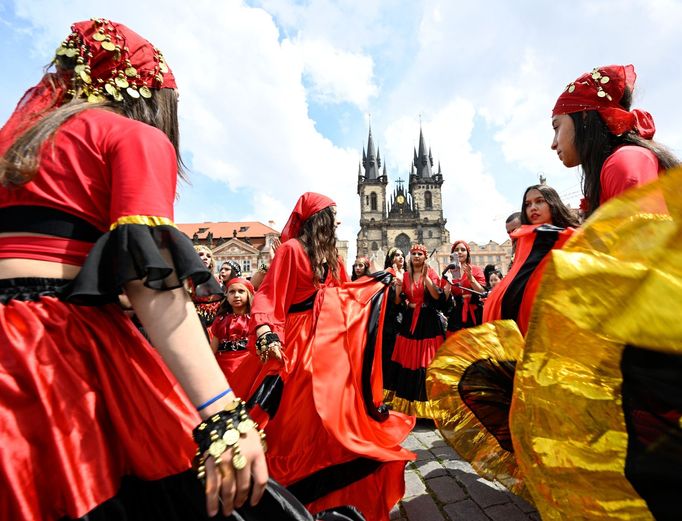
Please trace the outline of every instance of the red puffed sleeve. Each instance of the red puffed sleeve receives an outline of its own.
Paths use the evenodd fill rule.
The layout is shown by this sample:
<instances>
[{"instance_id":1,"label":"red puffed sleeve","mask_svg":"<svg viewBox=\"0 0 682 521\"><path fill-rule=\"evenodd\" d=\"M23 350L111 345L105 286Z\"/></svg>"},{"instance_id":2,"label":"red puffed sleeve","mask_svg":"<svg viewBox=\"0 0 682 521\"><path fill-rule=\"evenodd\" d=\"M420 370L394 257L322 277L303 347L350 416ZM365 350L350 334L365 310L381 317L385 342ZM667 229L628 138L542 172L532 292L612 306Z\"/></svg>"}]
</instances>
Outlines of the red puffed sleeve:
<instances>
[{"instance_id":1,"label":"red puffed sleeve","mask_svg":"<svg viewBox=\"0 0 682 521\"><path fill-rule=\"evenodd\" d=\"M161 130L140 122L134 122L132 129L124 133L111 133L108 138L108 162L110 166L111 182L110 223L115 223L123 217L136 216L147 216L168 219L163 224L172 223L177 181L177 160L175 150L168 138ZM143 221L136 224L149 224Z\"/></svg>"},{"instance_id":2,"label":"red puffed sleeve","mask_svg":"<svg viewBox=\"0 0 682 521\"><path fill-rule=\"evenodd\" d=\"M619 148L607 158L603 165L600 176L601 187L600 200L601 204L633 187L642 185L658 179L659 166L658 159L655 154L643 147L637 146L624 146Z\"/></svg>"}]
</instances>

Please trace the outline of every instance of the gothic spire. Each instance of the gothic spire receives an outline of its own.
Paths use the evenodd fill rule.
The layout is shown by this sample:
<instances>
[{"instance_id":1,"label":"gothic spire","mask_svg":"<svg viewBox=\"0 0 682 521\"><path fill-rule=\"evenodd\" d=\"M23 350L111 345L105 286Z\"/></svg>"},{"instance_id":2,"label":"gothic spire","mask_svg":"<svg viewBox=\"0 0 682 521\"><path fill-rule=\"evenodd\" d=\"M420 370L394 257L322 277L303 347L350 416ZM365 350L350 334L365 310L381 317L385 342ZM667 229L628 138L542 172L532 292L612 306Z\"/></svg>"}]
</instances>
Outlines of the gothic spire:
<instances>
[{"instance_id":1,"label":"gothic spire","mask_svg":"<svg viewBox=\"0 0 682 521\"><path fill-rule=\"evenodd\" d=\"M372 135L371 126L369 128L368 143L366 153L363 147L363 159L362 163L365 171L365 180L376 179L379 177L378 169L380 166L380 156L378 159L376 153Z\"/></svg>"},{"instance_id":2,"label":"gothic spire","mask_svg":"<svg viewBox=\"0 0 682 521\"><path fill-rule=\"evenodd\" d=\"M420 131L418 152L415 150L414 165L416 169L416 175L421 178L431 178L432 174L432 170L431 169L433 162L431 155L430 149L427 151L422 130L420 126Z\"/></svg>"}]
</instances>

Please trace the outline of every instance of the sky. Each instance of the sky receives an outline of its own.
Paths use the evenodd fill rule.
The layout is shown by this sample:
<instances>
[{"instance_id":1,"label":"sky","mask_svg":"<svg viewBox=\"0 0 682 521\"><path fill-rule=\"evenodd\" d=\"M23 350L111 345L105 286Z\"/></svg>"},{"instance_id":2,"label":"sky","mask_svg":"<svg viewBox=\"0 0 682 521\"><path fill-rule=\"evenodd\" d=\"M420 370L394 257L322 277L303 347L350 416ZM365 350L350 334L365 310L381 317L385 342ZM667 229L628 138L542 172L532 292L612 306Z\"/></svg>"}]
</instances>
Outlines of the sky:
<instances>
[{"instance_id":1,"label":"sky","mask_svg":"<svg viewBox=\"0 0 682 521\"><path fill-rule=\"evenodd\" d=\"M349 242L353 256L360 212L356 177L370 126L387 168L390 193L397 178L407 179L420 128L442 170L444 214L451 237L484 243L505 240L504 220L508 214L519 209L524 190L542 175L574 207L580 199L580 171L563 167L550 147L552 136L550 117L554 101L571 80L599 65L633 63L638 74L634 105L652 113L657 127L656 139L682 156L682 72L678 54L682 48L682 0L574 0L570 2L531 1L389 0L212 0L118 1L98 4L88 0L1 0L0 7L0 101L0 120L5 121L24 91L38 81L73 22L101 16L127 25L161 48L180 88L181 151L190 171L190 182L180 184L175 222L232 221L274 221L274 228L281 230L297 198L305 191L321 192L335 199L342 224L336 235Z\"/></svg>"}]
</instances>

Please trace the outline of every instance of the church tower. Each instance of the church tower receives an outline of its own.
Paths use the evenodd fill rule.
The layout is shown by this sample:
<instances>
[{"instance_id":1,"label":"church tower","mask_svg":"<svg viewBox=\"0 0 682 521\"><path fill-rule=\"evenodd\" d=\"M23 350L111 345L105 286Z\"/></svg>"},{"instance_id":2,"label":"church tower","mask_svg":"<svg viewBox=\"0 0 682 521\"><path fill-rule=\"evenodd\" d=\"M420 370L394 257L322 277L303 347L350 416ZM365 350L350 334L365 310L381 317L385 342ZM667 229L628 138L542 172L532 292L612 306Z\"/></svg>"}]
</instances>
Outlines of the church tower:
<instances>
[{"instance_id":1,"label":"church tower","mask_svg":"<svg viewBox=\"0 0 682 521\"><path fill-rule=\"evenodd\" d=\"M358 236L358 255L367 255L369 251L376 250L381 247L383 240L381 224L386 218L386 187L388 182L385 164L382 169L380 151L375 151L371 128L370 126L368 140L367 149L363 149L362 163L358 166L358 177L357 192L360 197L360 220L361 230Z\"/></svg>"},{"instance_id":2,"label":"church tower","mask_svg":"<svg viewBox=\"0 0 682 521\"><path fill-rule=\"evenodd\" d=\"M374 260L375 266L384 264L381 256L386 254L389 248L397 246L407 254L412 243L423 243L430 251L439 250L450 241L449 232L445 227L446 221L443 216L443 208L441 192L443 177L440 166L435 170L431 150L427 149L422 131L420 130L418 150L414 149L407 188L403 179L396 179L394 192L387 198L386 193L387 177L385 164L381 170L381 162L378 152L375 161L373 151L374 147L370 128L367 153L363 148L363 161L358 173L358 191L361 207L360 230L357 241L357 253Z\"/></svg>"}]
</instances>

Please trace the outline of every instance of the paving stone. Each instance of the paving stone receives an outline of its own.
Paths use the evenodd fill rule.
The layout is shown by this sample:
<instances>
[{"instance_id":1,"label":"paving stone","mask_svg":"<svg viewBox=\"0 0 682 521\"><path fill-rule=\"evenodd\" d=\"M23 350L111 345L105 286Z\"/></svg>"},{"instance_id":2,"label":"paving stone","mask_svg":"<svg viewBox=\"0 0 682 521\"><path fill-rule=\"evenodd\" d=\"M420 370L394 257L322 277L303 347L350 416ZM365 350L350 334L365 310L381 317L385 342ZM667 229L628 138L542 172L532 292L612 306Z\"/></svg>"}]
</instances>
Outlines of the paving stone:
<instances>
[{"instance_id":1,"label":"paving stone","mask_svg":"<svg viewBox=\"0 0 682 521\"><path fill-rule=\"evenodd\" d=\"M536 508L531 504L522 498L518 496L512 494L511 497L512 501L522 512L527 513L532 513L536 512Z\"/></svg>"},{"instance_id":2,"label":"paving stone","mask_svg":"<svg viewBox=\"0 0 682 521\"><path fill-rule=\"evenodd\" d=\"M445 506L444 510L451 521L491 521L480 508L471 499L467 499L460 502L450 504Z\"/></svg>"},{"instance_id":3,"label":"paving stone","mask_svg":"<svg viewBox=\"0 0 682 521\"><path fill-rule=\"evenodd\" d=\"M408 500L403 503L407 516L410 521L444 521L444 518L433 499L428 495L423 495Z\"/></svg>"},{"instance_id":4,"label":"paving stone","mask_svg":"<svg viewBox=\"0 0 682 521\"><path fill-rule=\"evenodd\" d=\"M473 468L470 463L462 460L443 460L442 463L443 467L447 469L451 474L458 477L462 474L467 474L472 475L478 478L478 476Z\"/></svg>"},{"instance_id":5,"label":"paving stone","mask_svg":"<svg viewBox=\"0 0 682 521\"><path fill-rule=\"evenodd\" d=\"M447 475L447 471L438 461L431 459L432 460L417 461L415 464L417 470L421 475L425 479L441 476Z\"/></svg>"},{"instance_id":6,"label":"paving stone","mask_svg":"<svg viewBox=\"0 0 682 521\"><path fill-rule=\"evenodd\" d=\"M450 446L446 444L442 445L435 445L435 444L431 447L430 452L436 457L440 459L444 459L461 460L459 456Z\"/></svg>"},{"instance_id":7,"label":"paving stone","mask_svg":"<svg viewBox=\"0 0 682 521\"><path fill-rule=\"evenodd\" d=\"M426 494L426 489L424 483L416 473L412 471L407 471L405 474L405 491L404 498L407 498L420 495L422 494Z\"/></svg>"},{"instance_id":8,"label":"paving stone","mask_svg":"<svg viewBox=\"0 0 682 521\"><path fill-rule=\"evenodd\" d=\"M500 490L486 482L487 480L480 479L473 481L464 481L463 483L470 497L480 506L484 509L494 505L509 503L511 500L509 492Z\"/></svg>"},{"instance_id":9,"label":"paving stone","mask_svg":"<svg viewBox=\"0 0 682 521\"><path fill-rule=\"evenodd\" d=\"M425 431L419 432L413 431L416 438L426 446L431 446L432 443L442 441L442 437L436 431L430 430L432 431Z\"/></svg>"},{"instance_id":10,"label":"paving stone","mask_svg":"<svg viewBox=\"0 0 682 521\"><path fill-rule=\"evenodd\" d=\"M494 521L528 521L528 516L512 503L493 506L485 509L486 514Z\"/></svg>"},{"instance_id":11,"label":"paving stone","mask_svg":"<svg viewBox=\"0 0 682 521\"><path fill-rule=\"evenodd\" d=\"M405 449L412 451L419 449L424 449L424 446L415 436L411 435L406 438L406 439L402 445Z\"/></svg>"},{"instance_id":12,"label":"paving stone","mask_svg":"<svg viewBox=\"0 0 682 521\"><path fill-rule=\"evenodd\" d=\"M466 492L463 487L458 484L455 480L448 476L442 476L426 480L426 485L428 490L432 491L438 501L443 504L447 504L466 499Z\"/></svg>"},{"instance_id":13,"label":"paving stone","mask_svg":"<svg viewBox=\"0 0 682 521\"><path fill-rule=\"evenodd\" d=\"M420 449L418 449L413 451L416 455L416 461L418 461L433 460L434 458L433 454L428 450L424 448Z\"/></svg>"}]
</instances>

